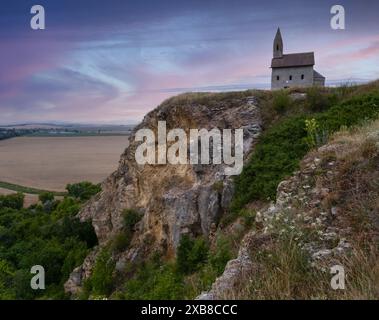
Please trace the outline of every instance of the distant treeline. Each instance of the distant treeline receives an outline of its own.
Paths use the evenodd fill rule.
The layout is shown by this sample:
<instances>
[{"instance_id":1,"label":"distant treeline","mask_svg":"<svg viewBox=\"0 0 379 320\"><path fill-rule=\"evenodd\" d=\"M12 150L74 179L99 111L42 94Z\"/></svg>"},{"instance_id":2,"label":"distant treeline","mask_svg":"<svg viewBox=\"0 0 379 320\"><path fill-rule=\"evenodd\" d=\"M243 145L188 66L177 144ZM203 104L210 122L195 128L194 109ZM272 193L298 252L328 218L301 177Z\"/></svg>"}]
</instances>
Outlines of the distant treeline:
<instances>
[{"instance_id":1,"label":"distant treeline","mask_svg":"<svg viewBox=\"0 0 379 320\"><path fill-rule=\"evenodd\" d=\"M11 138L23 135L26 134L22 131L28 131L26 130L21 130L9 129L11 130L5 129L0 129L0 140L8 139Z\"/></svg>"},{"instance_id":2,"label":"distant treeline","mask_svg":"<svg viewBox=\"0 0 379 320\"><path fill-rule=\"evenodd\" d=\"M28 129L20 129L12 128L8 129L4 128L0 128L0 140L8 139L10 138L22 136L78 136L87 136L110 135L126 135L130 134L132 127L123 129L123 131L119 130L117 126L113 130L108 128L103 129L101 128L94 127L92 128L85 128L81 129L71 128L50 128L46 129L42 128Z\"/></svg>"}]
</instances>

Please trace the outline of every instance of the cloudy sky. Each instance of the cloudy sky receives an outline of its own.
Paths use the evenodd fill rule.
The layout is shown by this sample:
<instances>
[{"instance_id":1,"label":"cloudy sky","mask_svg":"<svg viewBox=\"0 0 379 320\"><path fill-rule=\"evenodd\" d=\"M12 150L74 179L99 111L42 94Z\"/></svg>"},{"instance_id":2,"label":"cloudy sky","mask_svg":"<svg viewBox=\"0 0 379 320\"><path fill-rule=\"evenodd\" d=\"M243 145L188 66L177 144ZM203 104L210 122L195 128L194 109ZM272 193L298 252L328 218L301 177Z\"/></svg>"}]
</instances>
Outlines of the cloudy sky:
<instances>
[{"instance_id":1,"label":"cloudy sky","mask_svg":"<svg viewBox=\"0 0 379 320\"><path fill-rule=\"evenodd\" d=\"M272 43L277 27L281 27L286 52L316 51L316 70L325 75L330 84L351 79L364 81L379 78L379 0L339 1L346 9L346 30L335 31L330 28L330 7L338 2L331 0L306 1L204 0L100 0L2 0L0 14L0 123L64 121L79 123L132 123L141 120L144 114L155 107L167 97L186 91L218 91L269 87L270 75L269 65L272 54ZM35 31L30 28L30 8L35 4L43 5L46 12L46 30Z\"/></svg>"}]
</instances>

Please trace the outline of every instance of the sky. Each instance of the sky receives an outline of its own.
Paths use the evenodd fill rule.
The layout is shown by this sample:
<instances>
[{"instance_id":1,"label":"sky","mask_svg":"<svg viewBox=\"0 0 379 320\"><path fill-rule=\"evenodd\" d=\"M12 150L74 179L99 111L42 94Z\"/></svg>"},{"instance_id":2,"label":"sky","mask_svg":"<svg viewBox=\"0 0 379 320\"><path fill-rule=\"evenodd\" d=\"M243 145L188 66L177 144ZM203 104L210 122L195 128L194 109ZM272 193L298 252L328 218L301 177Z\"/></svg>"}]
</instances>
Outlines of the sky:
<instances>
[{"instance_id":1,"label":"sky","mask_svg":"<svg viewBox=\"0 0 379 320\"><path fill-rule=\"evenodd\" d=\"M0 9L0 124L9 124L31 122L54 122L128 124L139 122L147 112L153 109L168 97L190 91L219 91L242 90L252 88L270 88L270 64L272 56L272 44L276 30L280 26L284 42L284 53L314 51L316 60L315 69L326 77L329 85L349 81L367 81L379 78L379 0L348 1L322 0L314 1L199 0L134 0L1 0ZM30 26L31 15L30 10L34 4L44 5L46 19L46 30L32 30ZM336 3L345 7L346 30L333 30L330 26L331 15L330 10Z\"/></svg>"}]
</instances>

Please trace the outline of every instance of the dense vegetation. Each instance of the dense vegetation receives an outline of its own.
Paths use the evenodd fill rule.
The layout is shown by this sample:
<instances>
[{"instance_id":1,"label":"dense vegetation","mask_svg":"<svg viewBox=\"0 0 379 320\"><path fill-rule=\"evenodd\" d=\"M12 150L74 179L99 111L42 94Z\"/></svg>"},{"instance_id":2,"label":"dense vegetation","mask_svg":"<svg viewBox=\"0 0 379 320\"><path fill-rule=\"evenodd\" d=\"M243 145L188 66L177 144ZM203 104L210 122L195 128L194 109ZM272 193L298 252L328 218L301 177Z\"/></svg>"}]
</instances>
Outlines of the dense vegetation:
<instances>
[{"instance_id":1,"label":"dense vegetation","mask_svg":"<svg viewBox=\"0 0 379 320\"><path fill-rule=\"evenodd\" d=\"M97 239L91 224L87 222L82 223L75 217L82 204L81 200L71 197L65 197L62 201L54 200L54 195L50 193L41 194L39 203L23 209L23 195L19 194L0 196L0 299L65 298L63 285L72 270L81 263L91 247L97 244ZM45 273L46 290L31 290L30 281L33 275L30 271L33 265L40 265L44 267ZM93 185L88 192L94 191Z\"/></svg>"},{"instance_id":2,"label":"dense vegetation","mask_svg":"<svg viewBox=\"0 0 379 320\"><path fill-rule=\"evenodd\" d=\"M232 258L231 250L231 239L227 239L222 236L219 237L214 248L210 248L209 244L203 237L193 238L185 235L181 238L177 253L177 257L172 261L165 260L161 252L156 252L146 260L127 264L122 270L115 270L114 251L111 245L102 249L97 258L92 275L84 284L84 290L80 298L85 299L97 299L107 297L118 299L193 299L203 290L208 289L213 282L223 271L226 263Z\"/></svg>"},{"instance_id":3,"label":"dense vegetation","mask_svg":"<svg viewBox=\"0 0 379 320\"><path fill-rule=\"evenodd\" d=\"M69 196L79 199L84 201L89 199L94 195L101 191L101 187L99 183L95 185L90 182L86 181L74 184L68 184L66 188Z\"/></svg>"},{"instance_id":4,"label":"dense vegetation","mask_svg":"<svg viewBox=\"0 0 379 320\"><path fill-rule=\"evenodd\" d=\"M316 135L315 141L321 144L326 141L328 136L342 127L355 125L365 120L375 118L379 113L379 92L371 93L357 96L346 100L330 107L330 101L337 100L330 98L314 98L315 93L312 88L311 102L307 101L311 106L307 113L299 114L284 118L278 123L272 126L263 134L250 161L244 168L243 172L236 180L236 193L233 205L233 210L239 210L247 203L254 200L260 200L275 199L277 184L297 169L300 159L313 147L309 143L309 134ZM312 119L316 125L311 133L307 130L306 119ZM280 93L279 98L280 111L285 107L281 106L289 102L281 96L286 93ZM311 112L314 110L326 110L321 112ZM312 101L318 101L316 105ZM320 102L325 101L324 105Z\"/></svg>"}]
</instances>

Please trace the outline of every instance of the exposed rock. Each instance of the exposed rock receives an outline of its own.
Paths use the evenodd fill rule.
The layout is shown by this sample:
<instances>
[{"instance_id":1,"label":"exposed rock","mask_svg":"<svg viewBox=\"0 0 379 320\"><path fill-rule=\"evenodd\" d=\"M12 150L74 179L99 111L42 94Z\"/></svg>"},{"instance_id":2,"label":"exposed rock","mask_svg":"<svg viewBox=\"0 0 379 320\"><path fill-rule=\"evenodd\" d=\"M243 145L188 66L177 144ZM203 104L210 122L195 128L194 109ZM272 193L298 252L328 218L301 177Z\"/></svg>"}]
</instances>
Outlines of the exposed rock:
<instances>
[{"instance_id":1,"label":"exposed rock","mask_svg":"<svg viewBox=\"0 0 379 320\"><path fill-rule=\"evenodd\" d=\"M216 300L223 299L227 296L230 296L247 276L253 272L256 266L250 257L249 252L252 246L261 246L266 243L271 239L267 236L257 236L254 231L245 236L241 244L237 258L228 262L222 275L215 280L210 291L201 293L195 300Z\"/></svg>"},{"instance_id":2,"label":"exposed rock","mask_svg":"<svg viewBox=\"0 0 379 320\"><path fill-rule=\"evenodd\" d=\"M122 227L122 211L128 208L138 210L143 213L143 217L133 238L130 248L115 259L121 260L116 265L121 269L125 261L137 259L157 250L169 256L174 255L182 234L189 233L195 236L202 235L209 237L212 230L230 203L233 195L233 186L231 178L223 175L225 164L217 165L137 165L134 155L139 142L135 142L135 132L142 128L149 128L156 133L158 121L166 121L168 131L174 128L182 128L188 133L190 129L244 129L244 158L246 159L251 152L255 142L261 131L261 119L256 97L250 97L246 99L234 99L226 102L212 103L208 106L185 99L176 105L174 100L166 102L146 115L142 123L136 127L130 139L130 145L121 156L118 169L102 183L102 192L89 201L79 214L80 221L91 220L101 246L105 245ZM75 292L81 281L87 277L93 264L86 264L74 271L66 285L66 291Z\"/></svg>"},{"instance_id":3,"label":"exposed rock","mask_svg":"<svg viewBox=\"0 0 379 320\"><path fill-rule=\"evenodd\" d=\"M75 295L79 293L81 289L82 283L83 285L83 280L89 277L91 273L92 266L94 265L97 253L98 253L98 248L95 248L85 259L82 265L74 269L69 278L64 285L65 292L72 294L70 295Z\"/></svg>"}]
</instances>

